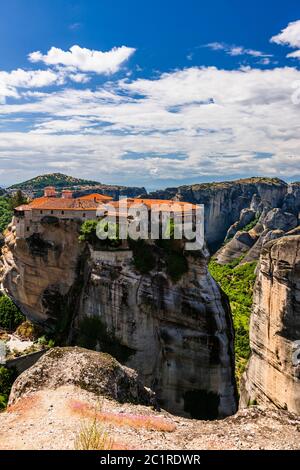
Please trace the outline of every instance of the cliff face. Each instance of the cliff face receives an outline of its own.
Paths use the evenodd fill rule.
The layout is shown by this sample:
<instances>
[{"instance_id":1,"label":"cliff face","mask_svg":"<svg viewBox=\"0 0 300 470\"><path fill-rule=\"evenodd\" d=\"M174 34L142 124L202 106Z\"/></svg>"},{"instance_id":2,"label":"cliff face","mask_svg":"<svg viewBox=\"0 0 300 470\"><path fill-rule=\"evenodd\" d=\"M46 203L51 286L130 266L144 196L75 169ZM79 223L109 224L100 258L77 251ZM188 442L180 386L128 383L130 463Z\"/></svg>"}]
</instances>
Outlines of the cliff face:
<instances>
[{"instance_id":1,"label":"cliff face","mask_svg":"<svg viewBox=\"0 0 300 470\"><path fill-rule=\"evenodd\" d=\"M72 301L72 289L76 284L80 269L80 256L82 249L78 242L78 234L79 224L75 222L59 221L46 217L40 225L39 233L25 239L16 239L15 227L10 226L6 234L0 265L0 271L4 288L19 306L25 315L30 319L44 324L50 328L58 325L59 321L65 319L75 307L76 297L74 292Z\"/></svg>"},{"instance_id":2,"label":"cliff face","mask_svg":"<svg viewBox=\"0 0 300 470\"><path fill-rule=\"evenodd\" d=\"M288 190L288 185L284 182L276 178L272 179L262 178L250 178L248 179L218 183L197 184L188 186L182 186L178 188L171 188L150 194L149 197L157 197L166 199L173 198L197 204L205 204L205 232L207 242L211 245L217 244L224 240L227 231L232 224L239 220L242 209L250 208L251 204L274 207L281 207Z\"/></svg>"},{"instance_id":3,"label":"cliff face","mask_svg":"<svg viewBox=\"0 0 300 470\"><path fill-rule=\"evenodd\" d=\"M90 246L78 243L78 227L75 222L46 221L41 226L40 233L25 240L16 240L12 226L7 237L2 256L2 284L27 316L62 336L68 331L67 342L109 352L121 362L137 370L142 380L156 392L161 404L170 411L198 418L215 418L233 414L236 409L234 370L233 333L230 311L227 300L207 271L207 252L187 257L188 270L178 282L173 282L162 264L143 276L134 268L131 250L117 251L96 251Z\"/></svg>"},{"instance_id":4,"label":"cliff face","mask_svg":"<svg viewBox=\"0 0 300 470\"><path fill-rule=\"evenodd\" d=\"M248 402L254 400L260 404L271 405L294 412L300 413L300 368L298 351L300 347L296 342L300 340L300 235L290 235L268 243L263 248L260 260L260 265L254 293L254 302L250 328L250 344L252 353L248 367L242 381L241 394L241 406L247 406Z\"/></svg>"}]
</instances>

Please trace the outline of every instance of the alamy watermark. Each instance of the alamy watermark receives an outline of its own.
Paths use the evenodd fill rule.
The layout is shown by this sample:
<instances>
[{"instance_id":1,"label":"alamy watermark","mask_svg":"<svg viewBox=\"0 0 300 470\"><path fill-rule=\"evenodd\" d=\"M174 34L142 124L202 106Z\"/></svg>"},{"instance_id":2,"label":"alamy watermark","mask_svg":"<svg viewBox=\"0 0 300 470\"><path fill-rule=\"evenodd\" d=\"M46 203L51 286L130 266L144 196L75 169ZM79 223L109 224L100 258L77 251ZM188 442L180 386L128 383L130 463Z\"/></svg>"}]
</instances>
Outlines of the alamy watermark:
<instances>
[{"instance_id":1,"label":"alamy watermark","mask_svg":"<svg viewBox=\"0 0 300 470\"><path fill-rule=\"evenodd\" d=\"M172 239L185 241L185 250L189 251L202 249L204 244L204 206L170 201L160 202L153 200L133 201L127 198L123 198L114 203L100 204L96 212L99 219L96 230L97 237L101 240L112 239L126 240L129 238L135 241L140 239L145 240Z\"/></svg>"}]
</instances>

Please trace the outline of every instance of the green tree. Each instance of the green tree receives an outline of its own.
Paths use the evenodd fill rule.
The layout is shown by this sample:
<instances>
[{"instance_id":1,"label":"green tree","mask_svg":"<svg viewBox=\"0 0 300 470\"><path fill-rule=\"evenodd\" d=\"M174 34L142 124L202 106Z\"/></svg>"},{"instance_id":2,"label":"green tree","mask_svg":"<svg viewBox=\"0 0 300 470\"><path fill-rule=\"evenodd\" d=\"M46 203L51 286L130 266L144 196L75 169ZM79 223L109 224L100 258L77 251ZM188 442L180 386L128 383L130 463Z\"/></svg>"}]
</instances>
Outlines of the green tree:
<instances>
[{"instance_id":1,"label":"green tree","mask_svg":"<svg viewBox=\"0 0 300 470\"><path fill-rule=\"evenodd\" d=\"M20 311L8 296L0 296L0 327L11 331L16 329L25 319L25 318Z\"/></svg>"},{"instance_id":2,"label":"green tree","mask_svg":"<svg viewBox=\"0 0 300 470\"><path fill-rule=\"evenodd\" d=\"M16 378L16 372L13 370L5 368L7 367L0 366L0 410L2 410L6 408L9 396L11 389L13 383Z\"/></svg>"},{"instance_id":3,"label":"green tree","mask_svg":"<svg viewBox=\"0 0 300 470\"><path fill-rule=\"evenodd\" d=\"M9 203L11 211L17 207L27 203L28 201L27 197L25 196L24 195L21 190L18 190L10 199Z\"/></svg>"}]
</instances>

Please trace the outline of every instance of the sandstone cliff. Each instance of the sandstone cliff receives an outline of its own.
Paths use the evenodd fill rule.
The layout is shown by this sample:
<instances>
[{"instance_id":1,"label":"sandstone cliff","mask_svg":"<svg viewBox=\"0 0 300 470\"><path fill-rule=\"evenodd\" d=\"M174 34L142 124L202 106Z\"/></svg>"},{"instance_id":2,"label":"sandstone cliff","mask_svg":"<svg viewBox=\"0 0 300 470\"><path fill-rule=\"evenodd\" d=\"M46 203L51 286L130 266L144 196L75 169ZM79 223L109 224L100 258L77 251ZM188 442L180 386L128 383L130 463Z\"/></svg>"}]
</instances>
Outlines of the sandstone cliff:
<instances>
[{"instance_id":1,"label":"sandstone cliff","mask_svg":"<svg viewBox=\"0 0 300 470\"><path fill-rule=\"evenodd\" d=\"M207 254L205 250L196 256L186 256L188 271L176 282L168 275L164 255L157 247L151 246L156 260L156 266L147 274L140 274L134 266L132 250L96 250L92 246L78 243L78 225L74 222L60 222L47 218L41 225L39 232L25 240L17 240L12 226L7 235L2 257L2 285L29 318L39 323L70 343L108 351L124 364L137 370L145 384L155 391L162 406L171 411L199 418L212 418L223 417L234 413L236 409L236 398L234 372L233 331L230 311L227 299L207 271Z\"/></svg>"},{"instance_id":2,"label":"sandstone cliff","mask_svg":"<svg viewBox=\"0 0 300 470\"><path fill-rule=\"evenodd\" d=\"M228 230L225 244L218 250L214 257L219 264L226 264L237 258L242 257L241 263L258 261L261 252L265 244L274 239L280 238L298 226L299 221L298 214L286 212L280 208L274 208L270 210L266 208L260 213L259 211L255 213L257 222L254 227L247 231L247 228L236 232L231 240L228 238L228 234L232 233L232 229L235 224Z\"/></svg>"},{"instance_id":3,"label":"sandstone cliff","mask_svg":"<svg viewBox=\"0 0 300 470\"><path fill-rule=\"evenodd\" d=\"M167 189L163 191L158 191L149 194L149 197L168 199L172 198L197 204L205 204L205 226L206 240L213 248L224 240L228 229L239 220L242 210L252 207L255 212L260 206L261 210L266 206L273 208L281 206L288 191L288 185L283 181L276 178L249 178L229 182L211 183L206 183Z\"/></svg>"},{"instance_id":4,"label":"sandstone cliff","mask_svg":"<svg viewBox=\"0 0 300 470\"><path fill-rule=\"evenodd\" d=\"M263 246L260 262L260 266L255 287L253 311L251 316L250 333L251 358L241 384L241 406L246 406L250 402L274 406L295 412L300 414L300 366L297 354L300 337L300 235L289 235L278 240L272 241Z\"/></svg>"}]
</instances>

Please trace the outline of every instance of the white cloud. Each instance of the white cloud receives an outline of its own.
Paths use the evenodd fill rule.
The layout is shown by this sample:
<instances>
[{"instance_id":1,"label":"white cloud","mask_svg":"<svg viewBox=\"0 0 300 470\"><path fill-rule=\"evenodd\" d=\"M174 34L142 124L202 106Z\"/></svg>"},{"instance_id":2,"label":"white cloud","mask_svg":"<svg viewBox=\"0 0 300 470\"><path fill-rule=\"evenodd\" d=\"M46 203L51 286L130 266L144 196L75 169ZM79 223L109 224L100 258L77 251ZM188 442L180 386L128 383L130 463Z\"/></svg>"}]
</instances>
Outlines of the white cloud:
<instances>
[{"instance_id":1,"label":"white cloud","mask_svg":"<svg viewBox=\"0 0 300 470\"><path fill-rule=\"evenodd\" d=\"M293 22L289 23L287 27L281 31L278 35L273 36L270 41L277 44L286 46L299 49L288 54L287 53L287 58L295 58L300 60L300 20Z\"/></svg>"},{"instance_id":2,"label":"white cloud","mask_svg":"<svg viewBox=\"0 0 300 470\"><path fill-rule=\"evenodd\" d=\"M90 81L90 77L88 75L80 73L76 73L78 74L71 74L69 75L69 79L77 83L88 83L86 82Z\"/></svg>"},{"instance_id":3,"label":"white cloud","mask_svg":"<svg viewBox=\"0 0 300 470\"><path fill-rule=\"evenodd\" d=\"M206 45L204 46L216 51L217 51L221 50L226 52L225 53L231 56L238 56L247 55L255 57L272 57L272 55L270 54L266 54L262 52L257 50L244 48L243 46L239 46L218 42L213 42Z\"/></svg>"},{"instance_id":4,"label":"white cloud","mask_svg":"<svg viewBox=\"0 0 300 470\"><path fill-rule=\"evenodd\" d=\"M135 52L134 48L123 46L114 48L109 51L105 52L83 48L77 45L73 45L68 52L53 46L44 56L40 51L32 52L29 56L29 60L34 63L38 62L42 62L48 65L60 65L68 67L73 67L82 72L92 72L106 75L116 73L121 67L130 57Z\"/></svg>"},{"instance_id":5,"label":"white cloud","mask_svg":"<svg viewBox=\"0 0 300 470\"><path fill-rule=\"evenodd\" d=\"M6 174L12 180L56 168L63 164L65 168L72 168L75 173L94 179L116 183L164 186L166 180L175 184L186 179L197 181L205 175L213 179L258 174L281 177L299 175L300 162L299 123L299 107L292 103L293 83L300 80L300 71L291 67L268 69L221 70L215 67L191 68L161 75L156 79L123 80L118 82L108 82L97 89L62 89L52 92L28 95L27 102L0 106L2 117L12 116L25 118L29 114L28 122L30 129L23 132L2 132L0 140L0 168L10 168ZM137 161L127 157L132 153L141 155L154 154L155 158L142 158ZM176 160L173 156L179 153L186 156L186 160Z\"/></svg>"},{"instance_id":6,"label":"white cloud","mask_svg":"<svg viewBox=\"0 0 300 470\"><path fill-rule=\"evenodd\" d=\"M295 48L300 48L300 20L294 22L290 22L287 27L282 30L279 34L274 36L271 38L271 42L282 45L286 45Z\"/></svg>"},{"instance_id":7,"label":"white cloud","mask_svg":"<svg viewBox=\"0 0 300 470\"><path fill-rule=\"evenodd\" d=\"M49 70L42 70L26 71L22 69L18 69L10 72L0 71L0 102L5 102L6 97L11 97L18 98L19 94L17 90L19 88L40 88L52 85L59 82L60 78L57 73Z\"/></svg>"}]
</instances>

